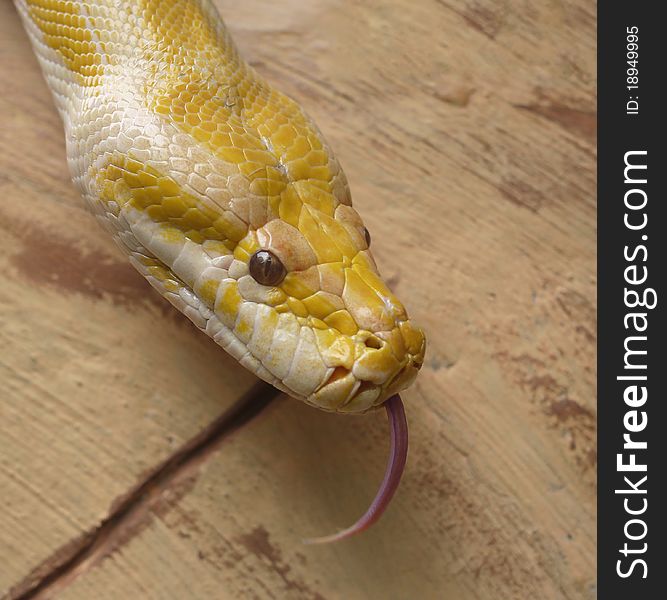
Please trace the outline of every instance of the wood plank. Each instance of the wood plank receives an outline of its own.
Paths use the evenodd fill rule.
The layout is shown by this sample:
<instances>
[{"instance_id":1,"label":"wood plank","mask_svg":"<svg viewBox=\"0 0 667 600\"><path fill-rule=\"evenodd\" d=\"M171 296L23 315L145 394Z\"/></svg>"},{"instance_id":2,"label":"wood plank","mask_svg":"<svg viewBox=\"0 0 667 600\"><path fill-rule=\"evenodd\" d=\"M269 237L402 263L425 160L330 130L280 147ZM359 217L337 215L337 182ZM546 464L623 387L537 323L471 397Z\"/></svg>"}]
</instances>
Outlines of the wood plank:
<instances>
[{"instance_id":1,"label":"wood plank","mask_svg":"<svg viewBox=\"0 0 667 600\"><path fill-rule=\"evenodd\" d=\"M595 7L580 0L536 4L443 0L348 3L250 0L242 4L219 0L218 4L244 53L259 70L305 106L335 148L350 180L354 201L369 226L379 267L429 336L426 364L414 388L405 394L412 445L404 482L384 520L363 536L332 547L303 547L301 537L331 532L356 518L370 498L381 475L386 454L386 427L382 413L360 418L334 417L286 399L205 459L205 466L186 470L142 516L141 525L122 532L122 543L99 553L78 578L57 589L63 598L189 597L328 598L595 598ZM74 386L56 389L48 413L59 427L42 450L49 461L65 435L68 448L99 456L82 432L114 430L103 447L119 456L113 480L129 487L136 478L133 460L148 465L162 456L163 445L143 447L142 430L161 442L160 433L197 430L219 399L200 395L166 394L175 385L183 392L213 376L221 388L227 385L218 354L177 326L148 353L144 346L151 330L164 318L157 307L143 300L130 304L54 291L47 303L39 301L51 283L3 295L21 315L1 357L34 353L44 328L86 327L87 336L67 336L48 356L54 365L44 381L53 380L69 361L55 359L82 347L75 373L85 384L76 401ZM24 99L40 117L10 124L29 158L10 158L14 194L46 216L38 222L84 222L57 158L60 128L34 74L27 54L15 57L12 77L21 81L13 111L21 115ZM29 525L51 548L86 527L68 527L55 536L52 513L70 505L52 481L41 498L29 490L23 494L33 513ZM120 420L118 408L105 403L90 427L64 429L64 419L77 424L91 389L99 399L108 388L125 401L134 419ZM172 379L157 403L150 391L161 383L140 381L136 358L159 351L161 369ZM104 503L81 496L75 518L87 524ZM56 459L61 473L76 481L85 469L63 454ZM36 412L23 407L45 399L18 391L25 422ZM91 349L110 342L116 354L90 362ZM94 488L107 505L120 492L109 484ZM10 13L11 48L26 46ZM76 224L84 248L103 241ZM81 326L79 315L90 306L103 318ZM38 376L25 360L16 369L30 383ZM38 323L31 317L41 304L48 304L50 318ZM0 531L24 534L2 516ZM32 465L29 455L15 458L24 473ZM50 188L55 202L37 203ZM14 568L16 574L35 562L25 560ZM132 335L119 322L132 318ZM39 181L32 196L26 178ZM185 363L195 346L201 354Z\"/></svg>"}]
</instances>

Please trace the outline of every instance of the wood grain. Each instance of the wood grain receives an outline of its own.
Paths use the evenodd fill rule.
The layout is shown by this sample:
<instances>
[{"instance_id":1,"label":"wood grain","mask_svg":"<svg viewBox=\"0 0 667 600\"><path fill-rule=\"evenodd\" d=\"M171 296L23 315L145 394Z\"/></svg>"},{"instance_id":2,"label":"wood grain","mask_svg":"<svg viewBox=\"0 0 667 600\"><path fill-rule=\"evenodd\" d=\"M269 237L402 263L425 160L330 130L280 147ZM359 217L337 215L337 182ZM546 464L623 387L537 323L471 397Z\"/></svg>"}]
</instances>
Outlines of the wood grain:
<instances>
[{"instance_id":1,"label":"wood grain","mask_svg":"<svg viewBox=\"0 0 667 600\"><path fill-rule=\"evenodd\" d=\"M41 589L40 595L67 598L335 598L586 599L595 597L595 236L595 6L582 0L537 3L439 0L379 2L216 1L245 56L276 85L302 103L334 146L350 180L354 201L371 231L378 266L429 336L428 358L416 385L404 395L411 428L411 450L404 482L384 519L366 535L329 547L303 546L301 538L330 532L355 520L373 494L384 467L388 431L381 412L361 418L333 417L284 398L259 419L196 457L140 502L132 520L119 519L94 555ZM12 6L0 5L0 242L3 284L0 288L0 597L19 597L80 548L144 478L253 385L253 378L154 296L83 209L66 172L61 127Z\"/></svg>"}]
</instances>

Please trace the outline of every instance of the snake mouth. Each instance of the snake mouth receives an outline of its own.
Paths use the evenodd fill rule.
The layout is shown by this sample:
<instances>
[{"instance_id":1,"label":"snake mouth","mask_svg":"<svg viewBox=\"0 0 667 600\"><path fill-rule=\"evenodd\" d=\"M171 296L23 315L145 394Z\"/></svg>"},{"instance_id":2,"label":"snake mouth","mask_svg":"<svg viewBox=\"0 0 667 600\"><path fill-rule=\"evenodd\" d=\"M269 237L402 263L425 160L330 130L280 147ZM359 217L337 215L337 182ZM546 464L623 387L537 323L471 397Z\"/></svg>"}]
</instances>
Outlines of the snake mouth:
<instances>
[{"instance_id":1,"label":"snake mouth","mask_svg":"<svg viewBox=\"0 0 667 600\"><path fill-rule=\"evenodd\" d=\"M341 365L333 368L328 376L308 399L308 402L322 409L334 412L361 414L380 407L386 399L409 387L416 377L418 372L422 365L420 356L408 355L403 365L387 377L384 382L370 381L356 375L354 370Z\"/></svg>"}]
</instances>

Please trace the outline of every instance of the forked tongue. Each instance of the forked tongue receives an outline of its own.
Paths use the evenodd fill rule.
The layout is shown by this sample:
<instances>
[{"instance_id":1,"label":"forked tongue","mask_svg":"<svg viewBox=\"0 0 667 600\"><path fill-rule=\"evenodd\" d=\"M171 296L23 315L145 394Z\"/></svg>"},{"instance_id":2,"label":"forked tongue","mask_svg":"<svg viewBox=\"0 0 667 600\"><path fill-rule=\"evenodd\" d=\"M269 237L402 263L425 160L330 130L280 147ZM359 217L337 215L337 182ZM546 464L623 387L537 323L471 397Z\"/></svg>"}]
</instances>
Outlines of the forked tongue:
<instances>
[{"instance_id":1,"label":"forked tongue","mask_svg":"<svg viewBox=\"0 0 667 600\"><path fill-rule=\"evenodd\" d=\"M385 403L390 429L390 452L384 478L374 499L365 513L351 526L331 535L303 540L308 544L321 544L339 541L352 536L367 529L379 519L389 504L399 484L406 462L408 446L408 429L403 404L400 396L396 394L389 398Z\"/></svg>"}]
</instances>

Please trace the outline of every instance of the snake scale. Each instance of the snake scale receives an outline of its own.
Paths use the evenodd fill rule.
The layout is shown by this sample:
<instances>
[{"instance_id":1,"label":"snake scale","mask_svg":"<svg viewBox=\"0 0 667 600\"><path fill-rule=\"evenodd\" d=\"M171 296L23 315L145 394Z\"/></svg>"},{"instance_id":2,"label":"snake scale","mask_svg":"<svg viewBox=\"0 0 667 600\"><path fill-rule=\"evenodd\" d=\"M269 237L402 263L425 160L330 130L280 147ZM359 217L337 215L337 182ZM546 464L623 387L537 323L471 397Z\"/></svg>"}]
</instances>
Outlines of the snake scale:
<instances>
[{"instance_id":1,"label":"snake scale","mask_svg":"<svg viewBox=\"0 0 667 600\"><path fill-rule=\"evenodd\" d=\"M246 368L285 393L321 409L341 413L362 413L384 404L391 423L392 451L384 482L372 506L354 526L318 541L340 539L365 528L379 517L398 484L407 452L407 429L399 393L413 381L423 361L426 337L409 319L404 307L381 279L370 250L370 235L352 204L345 174L319 130L298 104L274 88L242 60L215 7L206 0L14 0L65 128L68 163L74 182L94 216L128 254L131 263L157 291Z\"/></svg>"}]
</instances>

